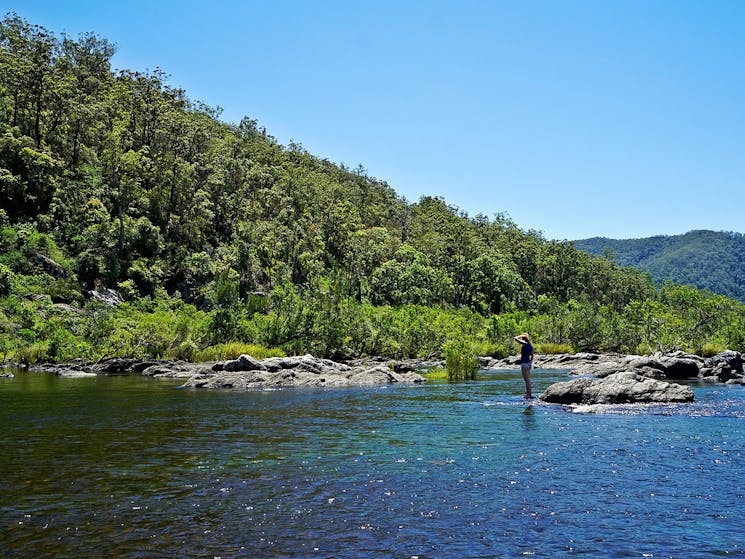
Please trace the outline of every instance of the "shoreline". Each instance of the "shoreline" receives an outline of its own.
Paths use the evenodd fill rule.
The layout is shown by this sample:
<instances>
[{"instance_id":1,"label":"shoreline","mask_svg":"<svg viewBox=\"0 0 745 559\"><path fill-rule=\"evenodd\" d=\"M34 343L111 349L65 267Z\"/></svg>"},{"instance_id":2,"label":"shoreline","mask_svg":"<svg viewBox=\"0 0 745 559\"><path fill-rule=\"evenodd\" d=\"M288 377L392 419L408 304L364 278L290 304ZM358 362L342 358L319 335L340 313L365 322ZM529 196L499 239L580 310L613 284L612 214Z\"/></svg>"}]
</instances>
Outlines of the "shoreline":
<instances>
[{"instance_id":1,"label":"shoreline","mask_svg":"<svg viewBox=\"0 0 745 559\"><path fill-rule=\"evenodd\" d=\"M399 383L416 384L428 382L421 372L444 364L440 360L368 358L339 362L312 356L273 357L260 360L242 354L238 359L195 363L183 361L145 360L130 358L110 358L91 363L78 360L62 364L39 364L16 367L33 372L48 373L67 378L82 378L103 375L140 375L153 378L183 379L185 388L214 388L248 390L307 386L312 387L369 386ZM744 360L740 352L726 351L711 357L706 358L682 352L658 353L646 356L622 354L579 353L541 355L536 360L535 369L566 369L570 377L587 377L603 379L619 373L632 373L643 379L666 381L697 379L702 382L745 385ZM515 355L500 359L480 356L479 361L481 370L514 369L519 368L519 357ZM3 369L12 368L16 365L5 363ZM5 378L13 378L10 372Z\"/></svg>"}]
</instances>

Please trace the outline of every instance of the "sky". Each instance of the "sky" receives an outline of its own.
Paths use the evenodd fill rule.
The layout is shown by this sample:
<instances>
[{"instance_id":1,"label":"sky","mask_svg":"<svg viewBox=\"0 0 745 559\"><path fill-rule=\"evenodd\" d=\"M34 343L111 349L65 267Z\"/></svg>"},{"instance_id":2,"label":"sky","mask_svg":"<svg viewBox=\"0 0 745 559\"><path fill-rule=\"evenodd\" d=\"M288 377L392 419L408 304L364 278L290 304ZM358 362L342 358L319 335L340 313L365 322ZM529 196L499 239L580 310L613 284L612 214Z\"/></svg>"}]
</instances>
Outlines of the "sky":
<instances>
[{"instance_id":1,"label":"sky","mask_svg":"<svg viewBox=\"0 0 745 559\"><path fill-rule=\"evenodd\" d=\"M376 0L372 1L290 0L162 0L109 2L100 0L0 0L0 13L14 12L29 22L72 37L91 31L117 45L113 68L168 73L170 86L183 88L190 99L221 107L223 121L237 123L245 116L255 120L284 146L294 140L314 155L355 168L360 165L412 203L424 196L438 196L471 216L506 214L521 228L541 231L547 239L628 238L680 234L696 229L744 232L745 190L745 1L736 0L482 0Z\"/></svg>"}]
</instances>

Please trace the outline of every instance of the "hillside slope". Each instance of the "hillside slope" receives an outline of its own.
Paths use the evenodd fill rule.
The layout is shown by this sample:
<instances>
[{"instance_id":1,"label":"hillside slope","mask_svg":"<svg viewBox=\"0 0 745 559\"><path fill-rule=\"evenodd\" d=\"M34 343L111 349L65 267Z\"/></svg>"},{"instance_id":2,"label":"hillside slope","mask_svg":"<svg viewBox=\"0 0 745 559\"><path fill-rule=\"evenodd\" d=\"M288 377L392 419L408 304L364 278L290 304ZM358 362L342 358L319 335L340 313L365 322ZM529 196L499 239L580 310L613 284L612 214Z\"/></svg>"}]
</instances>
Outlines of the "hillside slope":
<instances>
[{"instance_id":1,"label":"hillside slope","mask_svg":"<svg viewBox=\"0 0 745 559\"><path fill-rule=\"evenodd\" d=\"M654 281L658 283L668 280L729 296L745 302L745 236L741 233L694 230L683 235L667 236L656 236L647 238L618 240L599 237L575 241L575 247L594 255L606 255L622 266L632 266L651 274Z\"/></svg>"}]
</instances>

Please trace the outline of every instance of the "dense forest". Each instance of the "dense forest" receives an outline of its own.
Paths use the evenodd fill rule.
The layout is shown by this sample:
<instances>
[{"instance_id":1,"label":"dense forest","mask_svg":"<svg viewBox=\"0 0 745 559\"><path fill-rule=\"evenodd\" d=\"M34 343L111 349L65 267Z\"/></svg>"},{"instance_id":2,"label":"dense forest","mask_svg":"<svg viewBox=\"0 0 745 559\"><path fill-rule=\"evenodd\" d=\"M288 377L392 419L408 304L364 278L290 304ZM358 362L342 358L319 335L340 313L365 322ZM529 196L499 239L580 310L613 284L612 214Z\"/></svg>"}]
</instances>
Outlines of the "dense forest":
<instances>
[{"instance_id":1,"label":"dense forest","mask_svg":"<svg viewBox=\"0 0 745 559\"><path fill-rule=\"evenodd\" d=\"M745 303L745 236L739 233L696 230L682 235L658 236L647 238L618 240L599 237L575 241L575 247L596 255L605 255L623 266L633 266L651 275L656 284L660 284L666 280L703 289L731 297Z\"/></svg>"},{"instance_id":2,"label":"dense forest","mask_svg":"<svg viewBox=\"0 0 745 559\"><path fill-rule=\"evenodd\" d=\"M522 230L504 214L469 216L438 197L425 197L413 203L402 198L383 180L369 176L363 167L351 168L315 157L299 144L282 145L248 116L238 124L221 122L220 110L189 99L162 71L112 70L113 44L91 32L76 38L56 34L9 13L0 24L0 353L3 359L21 361L92 359L109 356L209 359L248 348L255 353L306 353L339 358L375 355L391 357L431 357L466 348L472 353L502 355L516 350L511 337L527 329L540 343L538 351L591 350L640 352L681 348L702 353L724 348L745 349L745 307L733 299L670 283L655 287L648 275L579 250L571 243L546 240L539 232Z\"/></svg>"}]
</instances>

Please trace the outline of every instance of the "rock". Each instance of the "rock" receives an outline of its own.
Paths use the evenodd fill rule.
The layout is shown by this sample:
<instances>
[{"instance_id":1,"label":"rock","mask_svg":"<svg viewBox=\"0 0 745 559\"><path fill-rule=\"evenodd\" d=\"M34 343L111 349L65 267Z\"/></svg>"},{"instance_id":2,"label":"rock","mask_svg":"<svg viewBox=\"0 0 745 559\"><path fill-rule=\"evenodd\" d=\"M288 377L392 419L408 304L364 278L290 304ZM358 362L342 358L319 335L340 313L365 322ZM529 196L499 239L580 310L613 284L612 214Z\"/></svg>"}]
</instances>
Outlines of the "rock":
<instances>
[{"instance_id":1,"label":"rock","mask_svg":"<svg viewBox=\"0 0 745 559\"><path fill-rule=\"evenodd\" d=\"M706 368L712 368L723 363L736 370L742 371L744 362L743 358L741 353L731 350L727 350L704 360L703 365Z\"/></svg>"},{"instance_id":2,"label":"rock","mask_svg":"<svg viewBox=\"0 0 745 559\"><path fill-rule=\"evenodd\" d=\"M699 373L699 364L698 360L685 354L678 353L677 355L663 355L659 356L658 361L663 367L665 377L669 379L684 379L697 377Z\"/></svg>"},{"instance_id":3,"label":"rock","mask_svg":"<svg viewBox=\"0 0 745 559\"><path fill-rule=\"evenodd\" d=\"M226 368L227 363L222 364L222 369L213 367L211 371L206 369L189 378L183 387L249 390L260 390L273 388L311 386L317 387L366 386L395 383L415 383L426 382L425 378L413 371L405 370L395 371L384 365L376 364L371 366L359 365L353 367L325 359L316 358L310 355L296 357L270 358L259 361L252 358L252 366L259 365L263 368L255 368L248 370L230 370Z\"/></svg>"},{"instance_id":4,"label":"rock","mask_svg":"<svg viewBox=\"0 0 745 559\"><path fill-rule=\"evenodd\" d=\"M549 386L545 392L540 395L540 399L547 402L565 404L614 404L637 403L692 402L694 398L692 390L688 386L651 379L632 372L621 372L613 374L601 379L583 378L557 383Z\"/></svg>"},{"instance_id":5,"label":"rock","mask_svg":"<svg viewBox=\"0 0 745 559\"><path fill-rule=\"evenodd\" d=\"M96 290L90 290L84 291L84 295L89 298L97 301L109 307L117 307L124 303L123 297L117 291L104 287L102 287Z\"/></svg>"},{"instance_id":6,"label":"rock","mask_svg":"<svg viewBox=\"0 0 745 559\"><path fill-rule=\"evenodd\" d=\"M243 354L237 359L228 361L222 364L222 370L230 372L243 371L268 370L266 366L256 359L249 355Z\"/></svg>"},{"instance_id":7,"label":"rock","mask_svg":"<svg viewBox=\"0 0 745 559\"><path fill-rule=\"evenodd\" d=\"M133 368L139 361L135 359L125 358L108 358L97 362L91 365L87 368L92 372L106 374L128 374L134 372Z\"/></svg>"},{"instance_id":8,"label":"rock","mask_svg":"<svg viewBox=\"0 0 745 559\"><path fill-rule=\"evenodd\" d=\"M190 378L195 375L200 374L211 374L211 369L210 364L202 364L182 362L162 362L164 363L151 364L142 371L141 375L156 378Z\"/></svg>"},{"instance_id":9,"label":"rock","mask_svg":"<svg viewBox=\"0 0 745 559\"><path fill-rule=\"evenodd\" d=\"M66 278L70 276L70 273L58 263L52 259L42 254L36 253L33 259L35 265L43 271L44 273L56 278Z\"/></svg>"},{"instance_id":10,"label":"rock","mask_svg":"<svg viewBox=\"0 0 745 559\"><path fill-rule=\"evenodd\" d=\"M99 376L96 373L78 370L62 370L58 372L57 371L56 375L62 378L82 378L95 377Z\"/></svg>"},{"instance_id":11,"label":"rock","mask_svg":"<svg viewBox=\"0 0 745 559\"><path fill-rule=\"evenodd\" d=\"M14 378L14 374L9 372L5 373L0 373L0 378L10 379Z\"/></svg>"},{"instance_id":12,"label":"rock","mask_svg":"<svg viewBox=\"0 0 745 559\"><path fill-rule=\"evenodd\" d=\"M743 365L745 362L742 356L739 352L728 350L704 360L699 375L705 382L710 382L716 379L714 382L736 383L742 383L745 378L743 371Z\"/></svg>"}]
</instances>

